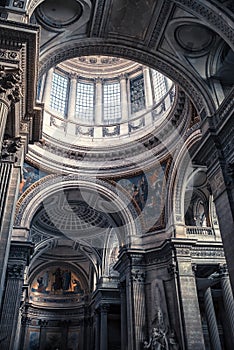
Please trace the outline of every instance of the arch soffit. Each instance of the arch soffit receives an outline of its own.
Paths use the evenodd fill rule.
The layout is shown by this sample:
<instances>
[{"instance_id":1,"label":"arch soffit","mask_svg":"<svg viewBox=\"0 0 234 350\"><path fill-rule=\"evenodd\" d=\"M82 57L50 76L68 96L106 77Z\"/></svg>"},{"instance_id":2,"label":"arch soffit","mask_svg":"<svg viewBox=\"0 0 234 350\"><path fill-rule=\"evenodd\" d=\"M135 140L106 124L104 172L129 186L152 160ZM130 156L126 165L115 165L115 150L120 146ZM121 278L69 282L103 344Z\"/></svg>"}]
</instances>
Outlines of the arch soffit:
<instances>
[{"instance_id":1,"label":"arch soffit","mask_svg":"<svg viewBox=\"0 0 234 350\"><path fill-rule=\"evenodd\" d=\"M115 186L102 180L84 177L75 174L75 175L60 176L56 175L49 175L38 181L28 188L24 194L19 199L17 203L15 221L14 223L15 227L24 227L29 229L32 220L36 212L43 201L44 200L54 193L68 189L78 188L95 192L96 194L101 193L102 196L108 200L113 202L119 213L121 213L124 229L125 239L129 236L140 236L142 229L140 220L137 212L132 203L131 204L125 193L121 191L121 188L117 191Z\"/></svg>"}]
</instances>

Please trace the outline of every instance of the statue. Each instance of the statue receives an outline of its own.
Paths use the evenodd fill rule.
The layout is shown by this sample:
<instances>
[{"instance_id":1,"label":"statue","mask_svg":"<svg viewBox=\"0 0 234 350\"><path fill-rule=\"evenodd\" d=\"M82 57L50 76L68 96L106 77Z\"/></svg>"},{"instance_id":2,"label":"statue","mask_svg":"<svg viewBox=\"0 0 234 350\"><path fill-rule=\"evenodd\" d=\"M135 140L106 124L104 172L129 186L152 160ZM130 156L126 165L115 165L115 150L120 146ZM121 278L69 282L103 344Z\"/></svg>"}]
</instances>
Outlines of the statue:
<instances>
[{"instance_id":1,"label":"statue","mask_svg":"<svg viewBox=\"0 0 234 350\"><path fill-rule=\"evenodd\" d=\"M145 340L144 345L144 349L159 350L164 350L162 349L169 350L169 348L167 338L167 330L163 330L157 327L156 327L154 328L153 328L149 343L148 344Z\"/></svg>"}]
</instances>

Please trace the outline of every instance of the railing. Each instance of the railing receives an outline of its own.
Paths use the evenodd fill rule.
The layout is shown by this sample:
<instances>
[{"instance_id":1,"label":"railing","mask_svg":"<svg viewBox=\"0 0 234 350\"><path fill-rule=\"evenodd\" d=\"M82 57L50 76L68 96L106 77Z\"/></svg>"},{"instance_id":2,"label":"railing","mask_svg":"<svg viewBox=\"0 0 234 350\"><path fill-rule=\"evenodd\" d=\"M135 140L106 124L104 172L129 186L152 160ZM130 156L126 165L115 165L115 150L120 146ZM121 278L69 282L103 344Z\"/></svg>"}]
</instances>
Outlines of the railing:
<instances>
[{"instance_id":1,"label":"railing","mask_svg":"<svg viewBox=\"0 0 234 350\"><path fill-rule=\"evenodd\" d=\"M56 115L50 110L45 110L44 117L44 122L43 129L45 133L49 135L59 133L61 137L68 137L66 136L98 139L129 136L139 130L145 127L149 127L159 123L166 118L171 110L172 105L175 99L175 87L173 84L164 97L156 104L151 108L136 116L128 120L119 121L115 123L111 122L97 125L93 123L84 123L80 120L65 119Z\"/></svg>"},{"instance_id":2,"label":"railing","mask_svg":"<svg viewBox=\"0 0 234 350\"><path fill-rule=\"evenodd\" d=\"M186 226L186 231L187 235L199 235L208 236L206 235L211 236L215 236L214 230L210 227L204 227L192 226L188 226L187 228Z\"/></svg>"}]
</instances>

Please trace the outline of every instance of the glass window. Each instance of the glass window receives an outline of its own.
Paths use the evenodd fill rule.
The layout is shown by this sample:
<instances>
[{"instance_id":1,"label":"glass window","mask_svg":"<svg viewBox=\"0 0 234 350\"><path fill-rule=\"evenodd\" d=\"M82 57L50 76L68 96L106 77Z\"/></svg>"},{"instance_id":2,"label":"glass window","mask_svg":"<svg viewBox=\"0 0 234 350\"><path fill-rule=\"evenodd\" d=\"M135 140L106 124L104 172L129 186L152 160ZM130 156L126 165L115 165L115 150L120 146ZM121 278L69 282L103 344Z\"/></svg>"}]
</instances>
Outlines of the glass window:
<instances>
[{"instance_id":1,"label":"glass window","mask_svg":"<svg viewBox=\"0 0 234 350\"><path fill-rule=\"evenodd\" d=\"M118 122L121 118L121 108L120 87L120 83L118 82L112 82L110 83L104 83L103 88L103 121L106 122Z\"/></svg>"},{"instance_id":2,"label":"glass window","mask_svg":"<svg viewBox=\"0 0 234 350\"><path fill-rule=\"evenodd\" d=\"M135 78L132 78L130 81L130 88L131 108L131 113L135 113L143 109L145 109L145 97L144 86L144 82L143 73Z\"/></svg>"},{"instance_id":3,"label":"glass window","mask_svg":"<svg viewBox=\"0 0 234 350\"><path fill-rule=\"evenodd\" d=\"M67 94L68 82L68 78L60 74L54 72L53 75L52 85L51 89L50 100L50 107L64 116L65 116L66 112L67 102Z\"/></svg>"},{"instance_id":4,"label":"glass window","mask_svg":"<svg viewBox=\"0 0 234 350\"><path fill-rule=\"evenodd\" d=\"M64 117L66 113L67 100L68 80L68 78L54 72L53 76L50 99L50 106L53 110L57 111L63 115Z\"/></svg>"},{"instance_id":5,"label":"glass window","mask_svg":"<svg viewBox=\"0 0 234 350\"><path fill-rule=\"evenodd\" d=\"M75 116L80 119L83 119L89 121L93 121L94 119L94 85L93 83L79 82L77 83L76 100L76 107Z\"/></svg>"},{"instance_id":6,"label":"glass window","mask_svg":"<svg viewBox=\"0 0 234 350\"><path fill-rule=\"evenodd\" d=\"M164 96L168 90L168 87L167 78L160 73L154 70L151 70L152 81L153 83L154 98L156 103L160 101Z\"/></svg>"}]
</instances>

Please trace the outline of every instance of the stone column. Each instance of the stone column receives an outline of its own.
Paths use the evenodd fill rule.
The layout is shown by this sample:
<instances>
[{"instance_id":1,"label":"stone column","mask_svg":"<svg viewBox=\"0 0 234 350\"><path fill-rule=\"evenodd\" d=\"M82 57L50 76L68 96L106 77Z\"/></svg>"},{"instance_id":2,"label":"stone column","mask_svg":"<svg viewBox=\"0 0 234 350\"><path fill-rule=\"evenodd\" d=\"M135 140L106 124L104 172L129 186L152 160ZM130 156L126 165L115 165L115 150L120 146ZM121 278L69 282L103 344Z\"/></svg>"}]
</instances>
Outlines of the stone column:
<instances>
[{"instance_id":1,"label":"stone column","mask_svg":"<svg viewBox=\"0 0 234 350\"><path fill-rule=\"evenodd\" d=\"M40 331L39 346L39 350L44 350L46 341L46 328L48 324L48 321L44 319L45 320L40 320L39 319L38 324L40 327Z\"/></svg>"},{"instance_id":2,"label":"stone column","mask_svg":"<svg viewBox=\"0 0 234 350\"><path fill-rule=\"evenodd\" d=\"M52 86L53 76L54 69L52 68L48 70L46 77L44 88L43 97L42 101L44 102L45 106L46 109L50 109L50 98L51 90Z\"/></svg>"},{"instance_id":3,"label":"stone column","mask_svg":"<svg viewBox=\"0 0 234 350\"><path fill-rule=\"evenodd\" d=\"M206 315L209 332L212 349L218 350L222 350L222 348L219 335L217 323L212 296L211 289L210 287L205 291L204 296L204 300Z\"/></svg>"},{"instance_id":4,"label":"stone column","mask_svg":"<svg viewBox=\"0 0 234 350\"><path fill-rule=\"evenodd\" d=\"M144 84L145 86L145 93L146 109L147 109L151 108L153 104L152 87L150 76L150 72L148 67L143 67Z\"/></svg>"},{"instance_id":5,"label":"stone column","mask_svg":"<svg viewBox=\"0 0 234 350\"><path fill-rule=\"evenodd\" d=\"M223 298L224 305L226 317L229 325L230 331L230 336L232 337L233 343L234 345L234 301L228 272L227 267L228 266L224 265L220 267L221 277L222 294Z\"/></svg>"},{"instance_id":6,"label":"stone column","mask_svg":"<svg viewBox=\"0 0 234 350\"><path fill-rule=\"evenodd\" d=\"M95 350L100 350L100 310L98 309L96 310L95 311Z\"/></svg>"},{"instance_id":7,"label":"stone column","mask_svg":"<svg viewBox=\"0 0 234 350\"><path fill-rule=\"evenodd\" d=\"M29 242L12 242L10 252L8 264L7 269L7 278L2 309L0 324L0 339L2 339L1 346L4 349L11 349L13 350L17 348L17 344L15 344L15 338L17 327L21 297L22 293L22 289L24 278L24 271L25 267L28 263L29 257L32 252L33 244Z\"/></svg>"},{"instance_id":8,"label":"stone column","mask_svg":"<svg viewBox=\"0 0 234 350\"><path fill-rule=\"evenodd\" d=\"M0 162L0 309L1 307L2 297L4 289L5 279L6 270L10 246L11 237L14 218L14 215L11 214L14 213L17 199L19 186L21 177L21 163L23 156L23 150L21 146L20 139L16 139L12 140L4 140L3 145L2 154L2 158Z\"/></svg>"},{"instance_id":9,"label":"stone column","mask_svg":"<svg viewBox=\"0 0 234 350\"><path fill-rule=\"evenodd\" d=\"M109 304L102 304L100 307L100 350L108 350L108 316Z\"/></svg>"},{"instance_id":10,"label":"stone column","mask_svg":"<svg viewBox=\"0 0 234 350\"><path fill-rule=\"evenodd\" d=\"M70 86L69 93L68 108L67 117L72 120L76 119L75 115L76 97L76 93L77 79L77 75L75 74L71 74L70 77ZM78 117L79 119L79 116Z\"/></svg>"},{"instance_id":11,"label":"stone column","mask_svg":"<svg viewBox=\"0 0 234 350\"><path fill-rule=\"evenodd\" d=\"M191 259L190 252L191 246L177 242L179 243L174 244L176 251L176 257L178 269L178 283L183 322L184 326L184 336L185 346L186 350L205 350L205 346L204 341L199 307L196 284L194 273L192 269ZM174 242L177 239L173 239Z\"/></svg>"},{"instance_id":12,"label":"stone column","mask_svg":"<svg viewBox=\"0 0 234 350\"><path fill-rule=\"evenodd\" d=\"M0 67L0 149L2 148L2 144L5 131L6 123L9 109L11 105L11 103L15 103L19 101L20 99L20 70L16 68L12 68Z\"/></svg>"},{"instance_id":13,"label":"stone column","mask_svg":"<svg viewBox=\"0 0 234 350\"><path fill-rule=\"evenodd\" d=\"M120 83L120 88L121 104L122 122L127 121L128 121L129 111L128 106L128 102L127 85L127 75L122 73L119 79Z\"/></svg>"},{"instance_id":14,"label":"stone column","mask_svg":"<svg viewBox=\"0 0 234 350\"><path fill-rule=\"evenodd\" d=\"M102 115L103 111L102 90L102 80L101 78L97 78L96 80L95 78L95 125L100 125L103 123L103 119ZM96 127L94 136L100 138L102 138L102 127Z\"/></svg>"},{"instance_id":15,"label":"stone column","mask_svg":"<svg viewBox=\"0 0 234 350\"><path fill-rule=\"evenodd\" d=\"M121 308L121 350L127 350L127 313L126 292L126 281L122 282L121 281L119 288L120 286L120 290Z\"/></svg>"}]
</instances>

